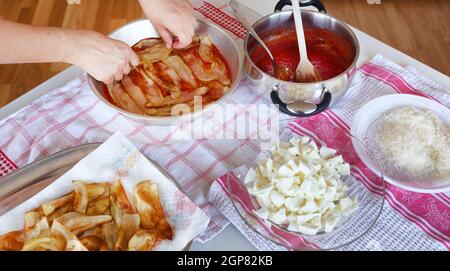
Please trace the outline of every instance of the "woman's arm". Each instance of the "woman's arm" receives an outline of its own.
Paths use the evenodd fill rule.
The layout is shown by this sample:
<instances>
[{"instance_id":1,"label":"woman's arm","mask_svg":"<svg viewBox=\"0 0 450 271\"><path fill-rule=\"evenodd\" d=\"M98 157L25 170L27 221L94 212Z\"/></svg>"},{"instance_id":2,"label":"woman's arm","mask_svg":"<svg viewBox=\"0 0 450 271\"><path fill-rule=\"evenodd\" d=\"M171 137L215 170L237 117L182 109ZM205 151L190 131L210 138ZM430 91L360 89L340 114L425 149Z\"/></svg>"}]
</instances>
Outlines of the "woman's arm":
<instances>
[{"instance_id":1,"label":"woman's arm","mask_svg":"<svg viewBox=\"0 0 450 271\"><path fill-rule=\"evenodd\" d=\"M138 66L139 60L135 53L125 44L119 41L111 39L99 33L93 31L73 30L69 30L51 27L42 27L27 25L1 20L0 21L0 64L23 63L64 62L80 66L95 78L106 83L111 83L113 79L118 80L122 79L123 75L129 73L131 66Z\"/></svg>"},{"instance_id":2,"label":"woman's arm","mask_svg":"<svg viewBox=\"0 0 450 271\"><path fill-rule=\"evenodd\" d=\"M160 34L162 39L166 42L166 47L182 48L188 46L192 41L192 37L194 36L197 25L197 21L194 15L194 10L190 0L138 0L146 16L152 23Z\"/></svg>"}]
</instances>

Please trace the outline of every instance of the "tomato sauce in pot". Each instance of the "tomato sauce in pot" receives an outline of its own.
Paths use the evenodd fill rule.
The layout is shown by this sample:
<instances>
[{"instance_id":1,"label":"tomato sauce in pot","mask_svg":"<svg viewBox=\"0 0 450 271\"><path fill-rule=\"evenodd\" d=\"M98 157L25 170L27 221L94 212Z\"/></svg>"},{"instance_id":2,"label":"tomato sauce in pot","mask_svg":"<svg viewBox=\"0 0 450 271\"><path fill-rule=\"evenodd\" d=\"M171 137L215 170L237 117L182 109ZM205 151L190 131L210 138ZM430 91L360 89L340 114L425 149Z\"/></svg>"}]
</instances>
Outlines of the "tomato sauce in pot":
<instances>
[{"instance_id":1,"label":"tomato sauce in pot","mask_svg":"<svg viewBox=\"0 0 450 271\"><path fill-rule=\"evenodd\" d=\"M330 30L317 28L306 28L305 35L307 47L308 57L311 62L320 73L323 80L328 80L342 73L351 66L355 56L355 52L350 42L346 40ZM290 80L289 81L295 82L295 71L300 60L298 46L297 37L295 29L284 27L282 28L277 28L261 34L261 37L269 48L275 59L277 65L287 68ZM256 43L256 45L250 53L251 59L261 70L274 77L274 72L271 60L262 47Z\"/></svg>"}]
</instances>

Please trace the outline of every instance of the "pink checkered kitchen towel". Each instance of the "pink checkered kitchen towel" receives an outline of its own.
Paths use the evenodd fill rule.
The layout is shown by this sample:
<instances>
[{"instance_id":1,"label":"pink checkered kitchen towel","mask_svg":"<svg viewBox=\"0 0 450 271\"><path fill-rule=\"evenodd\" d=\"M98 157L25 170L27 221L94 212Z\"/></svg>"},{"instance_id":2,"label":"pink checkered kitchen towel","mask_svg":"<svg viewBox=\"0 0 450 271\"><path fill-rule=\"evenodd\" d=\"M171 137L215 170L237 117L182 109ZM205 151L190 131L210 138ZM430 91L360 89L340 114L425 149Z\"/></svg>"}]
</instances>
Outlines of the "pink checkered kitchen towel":
<instances>
[{"instance_id":1,"label":"pink checkered kitchen towel","mask_svg":"<svg viewBox=\"0 0 450 271\"><path fill-rule=\"evenodd\" d=\"M0 178L17 169L60 150L86 143L105 141L114 131L121 131L149 158L156 162L175 178L187 195L211 217L211 223L200 241L206 241L213 237L229 224L228 218L232 219L233 224L238 225L239 220L229 214L230 208L225 207L227 198L216 182L211 186L214 180L248 159L242 156L254 157L260 149L250 140L177 140L185 137L182 126L166 127L148 126L136 123L103 105L91 92L84 75L77 79L35 101L30 105L0 121ZM402 209L398 212L391 211L391 216L385 219L402 222L396 229L409 235L418 236L423 249L444 249L445 245L435 240L448 240L449 213L448 208L450 202L448 196L442 195L432 196L415 194L400 201L416 206L418 202L431 209L428 213L424 213L409 215L412 211ZM383 75L383 68L401 75L405 72L402 68L394 66L380 56L372 62L378 68L372 72L369 63L358 74L353 89L347 96L357 95L352 98L348 97L334 109L325 114L335 114L344 123L349 123L354 113L350 108L357 109L362 103L382 94L392 93L392 86L382 84L377 86L384 77L386 82L395 81L395 77ZM248 120L249 109L253 104L270 105L269 99L251 90L247 81L243 80L233 95L227 97L224 103L238 105L236 111L225 119L219 119L214 115L205 118L208 127L214 127L205 138L213 137L224 132L236 136L233 127L243 119ZM223 1L214 1L215 5L202 1L196 8L198 13L223 27L241 43L244 29L229 14ZM432 95L441 101L450 101L448 94L432 83L418 76L414 79L408 78L408 82L417 89L429 89ZM250 231L244 234L260 249L277 249L268 242L262 240L258 245ZM369 83L369 89L380 88L375 92L357 92ZM420 248L412 242L410 247L402 245L397 248ZM386 229L385 236L395 236ZM415 223L403 223L410 219ZM440 208L445 202L447 209ZM418 74L413 71L407 71L411 74ZM366 71L370 76L362 74ZM368 98L363 95L373 95ZM429 238L427 242L421 240ZM246 230L238 226L242 231Z\"/></svg>"},{"instance_id":2,"label":"pink checkered kitchen towel","mask_svg":"<svg viewBox=\"0 0 450 271\"><path fill-rule=\"evenodd\" d=\"M281 137L289 138L293 135L301 136L306 135L317 139L317 134L329 146L344 150L343 157L354 165L352 169L352 175L374 193L380 193L379 185L381 180L367 168L357 156L352 146L351 139L347 136L336 137L332 132L334 127L338 127L350 132L349 124L359 108L374 98L384 95L400 93L414 94L436 100L448 107L450 106L450 92L419 73L412 67L401 67L379 54L357 71L353 84L350 89L337 105L321 114L307 119L298 119L289 124L286 130L282 133ZM380 218L374 227L360 239L341 249L346 250L450 250L450 193L430 194L423 194L405 191L387 183L386 203ZM285 250L285 248L263 238L247 225L234 207L228 193L228 177L224 175L216 180L210 188L209 199L247 238L257 248L261 250ZM293 247L303 241L297 237L267 226L260 220L262 229L280 243ZM234 193L233 198L248 215L257 218L249 208L248 194L244 193L240 194ZM236 183L237 188L237 181L230 177L231 183ZM303 242L304 246L312 245Z\"/></svg>"}]
</instances>

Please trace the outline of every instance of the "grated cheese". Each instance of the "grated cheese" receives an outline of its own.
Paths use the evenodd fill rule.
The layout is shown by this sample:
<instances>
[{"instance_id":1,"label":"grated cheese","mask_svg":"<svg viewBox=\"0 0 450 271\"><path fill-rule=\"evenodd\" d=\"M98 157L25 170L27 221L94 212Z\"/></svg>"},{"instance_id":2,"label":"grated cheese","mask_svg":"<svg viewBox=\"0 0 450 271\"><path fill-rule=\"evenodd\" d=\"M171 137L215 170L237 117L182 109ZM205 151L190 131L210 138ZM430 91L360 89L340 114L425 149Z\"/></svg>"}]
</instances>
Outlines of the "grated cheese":
<instances>
[{"instance_id":1,"label":"grated cheese","mask_svg":"<svg viewBox=\"0 0 450 271\"><path fill-rule=\"evenodd\" d=\"M436 114L428 110L412 107L402 107L393 110L383 115L375 130L375 140L382 154L390 165L406 172L407 176L427 177L439 180L450 178L450 130Z\"/></svg>"}]
</instances>

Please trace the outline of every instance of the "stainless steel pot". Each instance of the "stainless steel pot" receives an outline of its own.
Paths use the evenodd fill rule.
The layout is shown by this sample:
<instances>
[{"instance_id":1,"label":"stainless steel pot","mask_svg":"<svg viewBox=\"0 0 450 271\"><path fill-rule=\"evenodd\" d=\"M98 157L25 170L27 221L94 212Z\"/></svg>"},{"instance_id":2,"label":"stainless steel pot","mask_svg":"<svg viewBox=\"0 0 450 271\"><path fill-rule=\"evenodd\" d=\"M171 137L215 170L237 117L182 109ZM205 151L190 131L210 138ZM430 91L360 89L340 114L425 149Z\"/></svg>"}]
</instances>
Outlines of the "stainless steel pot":
<instances>
[{"instance_id":1,"label":"stainless steel pot","mask_svg":"<svg viewBox=\"0 0 450 271\"><path fill-rule=\"evenodd\" d=\"M276 78L264 72L255 65L250 56L250 52L257 46L256 40L249 35L246 36L244 44L245 57L244 64L244 68L251 82L257 90L266 92L270 90L273 103L278 104L281 111L287 114L295 116L304 117L315 115L323 111L329 106L338 101L348 89L352 81L360 51L358 39L352 30L344 23L333 17L327 15L324 7L319 1L304 1L299 5L304 6L313 5L320 11L302 10L303 20L305 27L313 27L331 30L349 42L352 46L354 57L352 64L348 67L346 71L328 80L314 83L298 83L283 81ZM291 1L283 0L276 5L275 12L260 19L253 25L258 35L273 29L280 27L295 27L293 15L291 10L282 11L282 8L287 5L291 5ZM296 112L289 108L289 104L296 101L307 101L317 104L317 108L313 113Z\"/></svg>"}]
</instances>

